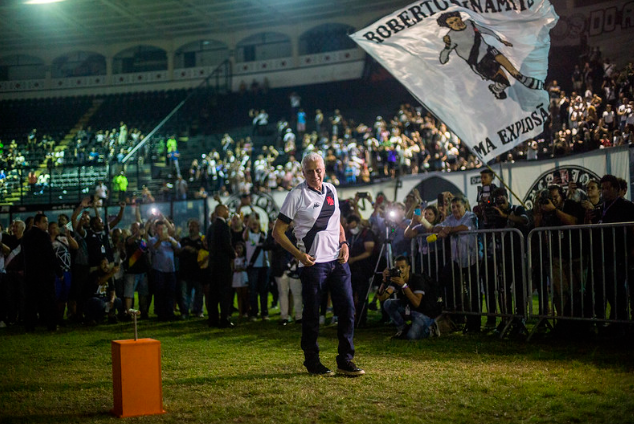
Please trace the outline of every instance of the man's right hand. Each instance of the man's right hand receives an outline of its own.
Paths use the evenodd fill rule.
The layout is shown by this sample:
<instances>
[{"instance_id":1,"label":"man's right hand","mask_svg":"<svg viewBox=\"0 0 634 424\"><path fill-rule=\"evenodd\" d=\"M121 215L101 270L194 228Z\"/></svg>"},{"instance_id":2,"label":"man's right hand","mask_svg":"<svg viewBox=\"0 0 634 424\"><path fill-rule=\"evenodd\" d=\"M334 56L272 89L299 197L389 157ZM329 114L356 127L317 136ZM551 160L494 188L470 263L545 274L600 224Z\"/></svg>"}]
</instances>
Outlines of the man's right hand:
<instances>
[{"instance_id":1,"label":"man's right hand","mask_svg":"<svg viewBox=\"0 0 634 424\"><path fill-rule=\"evenodd\" d=\"M93 200L89 197L85 197L87 198L83 198L81 202L81 205L84 209L89 207L91 205L92 201Z\"/></svg>"},{"instance_id":2,"label":"man's right hand","mask_svg":"<svg viewBox=\"0 0 634 424\"><path fill-rule=\"evenodd\" d=\"M383 278L383 282L388 282L390 273L389 268L385 268L382 273Z\"/></svg>"},{"instance_id":3,"label":"man's right hand","mask_svg":"<svg viewBox=\"0 0 634 424\"><path fill-rule=\"evenodd\" d=\"M297 259L305 266L313 266L315 263L315 258L307 254L302 252L301 256Z\"/></svg>"},{"instance_id":4,"label":"man's right hand","mask_svg":"<svg viewBox=\"0 0 634 424\"><path fill-rule=\"evenodd\" d=\"M550 199L548 199L548 203L542 204L541 206L541 210L544 212L551 212L555 210L556 210L556 208Z\"/></svg>"}]
</instances>

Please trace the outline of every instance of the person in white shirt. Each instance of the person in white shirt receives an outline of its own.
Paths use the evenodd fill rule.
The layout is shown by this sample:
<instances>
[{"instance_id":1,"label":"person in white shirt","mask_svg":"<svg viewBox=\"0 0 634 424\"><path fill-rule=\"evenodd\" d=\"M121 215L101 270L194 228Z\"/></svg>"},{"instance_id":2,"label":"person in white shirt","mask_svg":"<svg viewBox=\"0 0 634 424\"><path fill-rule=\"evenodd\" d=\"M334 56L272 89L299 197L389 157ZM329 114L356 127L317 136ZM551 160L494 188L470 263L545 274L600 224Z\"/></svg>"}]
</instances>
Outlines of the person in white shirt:
<instances>
[{"instance_id":1,"label":"person in white shirt","mask_svg":"<svg viewBox=\"0 0 634 424\"><path fill-rule=\"evenodd\" d=\"M610 104L606 104L606 110L603 112L602 117L609 131L613 131L614 127L615 118L615 114Z\"/></svg>"},{"instance_id":2,"label":"person in white shirt","mask_svg":"<svg viewBox=\"0 0 634 424\"><path fill-rule=\"evenodd\" d=\"M320 362L318 340L319 330L319 309L323 294L329 289L339 323L337 331L339 342L337 361L338 372L350 376L358 376L366 373L352 362L355 351L353 342L355 309L352 293L350 268L348 264L349 246L345 238L345 233L340 221L340 212L336 189L332 184L322 182L325 175L325 165L322 157L316 153L309 153L302 161L302 171L305 181L299 184L290 191L282 206L273 230L273 238L300 262L300 275L304 305L302 320L302 337L301 344L305 358L304 365L310 374L330 376L334 373ZM294 234L297 240L297 248L285 234L291 222L295 223Z\"/></svg>"}]
</instances>

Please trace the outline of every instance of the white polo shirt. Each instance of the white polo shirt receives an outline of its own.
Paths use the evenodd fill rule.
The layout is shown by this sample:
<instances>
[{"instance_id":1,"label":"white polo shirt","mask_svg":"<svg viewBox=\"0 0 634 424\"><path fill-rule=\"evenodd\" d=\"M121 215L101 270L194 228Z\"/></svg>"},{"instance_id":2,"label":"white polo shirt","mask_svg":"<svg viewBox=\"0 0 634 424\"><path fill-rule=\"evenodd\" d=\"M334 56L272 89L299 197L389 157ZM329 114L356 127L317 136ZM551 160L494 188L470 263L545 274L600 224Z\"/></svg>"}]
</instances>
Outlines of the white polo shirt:
<instances>
[{"instance_id":1,"label":"white polo shirt","mask_svg":"<svg viewBox=\"0 0 634 424\"><path fill-rule=\"evenodd\" d=\"M322 183L322 191L320 192L312 188L304 181L290 191L281 207L278 219L288 224L293 220L295 224L294 234L297 239L297 246L300 251L305 252L314 257L316 263L322 263L334 261L338 258L339 252L340 213L339 204L335 187L329 183Z\"/></svg>"}]
</instances>

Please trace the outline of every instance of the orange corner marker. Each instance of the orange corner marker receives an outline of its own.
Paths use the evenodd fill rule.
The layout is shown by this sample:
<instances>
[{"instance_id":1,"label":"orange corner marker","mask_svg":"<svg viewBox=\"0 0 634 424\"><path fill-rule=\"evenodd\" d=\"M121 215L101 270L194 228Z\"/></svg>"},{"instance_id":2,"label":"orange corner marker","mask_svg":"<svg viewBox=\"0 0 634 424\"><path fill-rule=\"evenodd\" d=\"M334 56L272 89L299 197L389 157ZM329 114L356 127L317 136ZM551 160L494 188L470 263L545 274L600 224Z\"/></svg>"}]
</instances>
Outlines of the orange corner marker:
<instances>
[{"instance_id":1,"label":"orange corner marker","mask_svg":"<svg viewBox=\"0 0 634 424\"><path fill-rule=\"evenodd\" d=\"M147 338L135 340L116 340L111 342L112 356L114 407L111 412L118 417L126 417L146 415L162 414L166 412L163 408L161 370L161 346L159 341L152 339Z\"/></svg>"}]
</instances>

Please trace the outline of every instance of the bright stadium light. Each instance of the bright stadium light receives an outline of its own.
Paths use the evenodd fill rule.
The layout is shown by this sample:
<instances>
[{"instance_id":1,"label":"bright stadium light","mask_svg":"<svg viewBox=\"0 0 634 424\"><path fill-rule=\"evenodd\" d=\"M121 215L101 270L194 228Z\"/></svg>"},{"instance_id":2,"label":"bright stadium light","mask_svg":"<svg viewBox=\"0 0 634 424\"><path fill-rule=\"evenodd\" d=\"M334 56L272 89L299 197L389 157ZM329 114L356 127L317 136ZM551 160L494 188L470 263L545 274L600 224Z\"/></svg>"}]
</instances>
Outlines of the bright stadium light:
<instances>
[{"instance_id":1,"label":"bright stadium light","mask_svg":"<svg viewBox=\"0 0 634 424\"><path fill-rule=\"evenodd\" d=\"M64 0L27 0L23 3L26 4L46 4L59 2L66 1Z\"/></svg>"}]
</instances>

